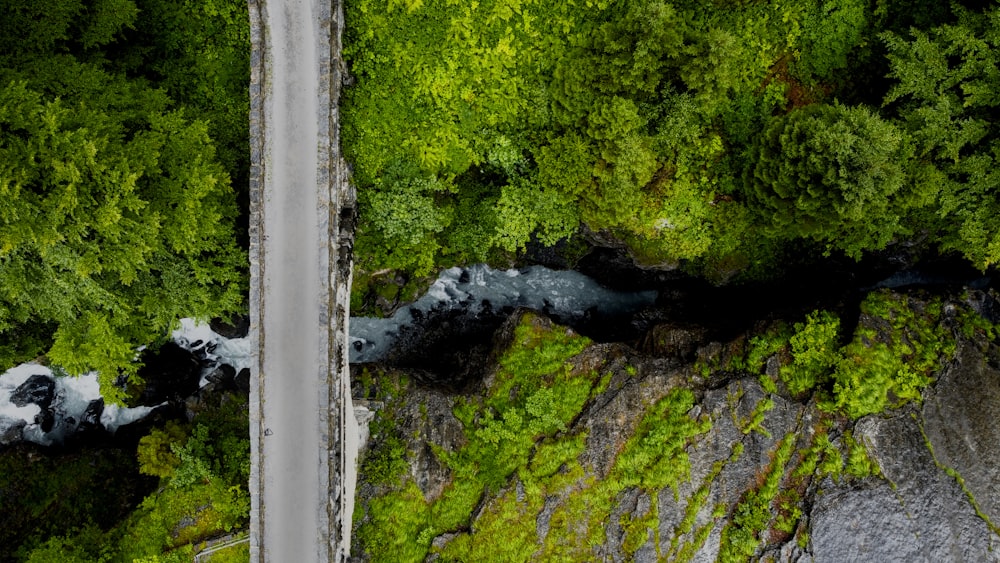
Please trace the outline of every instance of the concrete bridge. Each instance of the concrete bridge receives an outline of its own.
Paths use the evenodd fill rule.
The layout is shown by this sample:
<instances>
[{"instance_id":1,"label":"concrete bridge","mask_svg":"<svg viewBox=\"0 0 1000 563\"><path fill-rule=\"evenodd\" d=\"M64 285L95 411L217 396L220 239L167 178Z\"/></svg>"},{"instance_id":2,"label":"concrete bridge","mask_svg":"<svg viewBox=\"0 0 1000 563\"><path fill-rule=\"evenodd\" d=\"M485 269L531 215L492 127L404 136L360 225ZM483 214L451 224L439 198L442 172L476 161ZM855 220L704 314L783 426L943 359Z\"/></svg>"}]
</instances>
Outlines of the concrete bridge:
<instances>
[{"instance_id":1,"label":"concrete bridge","mask_svg":"<svg viewBox=\"0 0 1000 563\"><path fill-rule=\"evenodd\" d=\"M349 552L358 432L350 396L347 340L355 198L339 148L339 94L344 74L340 51L342 20L341 0L249 0L252 42L251 73L251 335L255 357L251 386L251 561L276 563L345 562Z\"/></svg>"}]
</instances>

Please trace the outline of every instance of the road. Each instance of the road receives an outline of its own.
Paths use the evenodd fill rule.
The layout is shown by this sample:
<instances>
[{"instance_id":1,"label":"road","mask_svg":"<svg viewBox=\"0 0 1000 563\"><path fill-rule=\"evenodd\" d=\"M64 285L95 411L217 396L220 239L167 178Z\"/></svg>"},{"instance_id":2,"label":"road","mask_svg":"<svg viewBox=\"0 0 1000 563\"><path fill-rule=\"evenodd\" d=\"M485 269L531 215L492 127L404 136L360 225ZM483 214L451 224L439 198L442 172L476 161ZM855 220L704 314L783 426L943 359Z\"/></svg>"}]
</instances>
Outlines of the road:
<instances>
[{"instance_id":1,"label":"road","mask_svg":"<svg viewBox=\"0 0 1000 563\"><path fill-rule=\"evenodd\" d=\"M251 391L252 493L251 561L263 563L324 563L343 560L344 465L344 419L339 365L331 359L331 318L334 310L331 292L331 195L330 0L251 0L251 21L258 28L255 37L255 73L250 86L261 85L256 106L252 106L251 127L256 180L251 180L251 336L256 339L256 368Z\"/></svg>"}]
</instances>

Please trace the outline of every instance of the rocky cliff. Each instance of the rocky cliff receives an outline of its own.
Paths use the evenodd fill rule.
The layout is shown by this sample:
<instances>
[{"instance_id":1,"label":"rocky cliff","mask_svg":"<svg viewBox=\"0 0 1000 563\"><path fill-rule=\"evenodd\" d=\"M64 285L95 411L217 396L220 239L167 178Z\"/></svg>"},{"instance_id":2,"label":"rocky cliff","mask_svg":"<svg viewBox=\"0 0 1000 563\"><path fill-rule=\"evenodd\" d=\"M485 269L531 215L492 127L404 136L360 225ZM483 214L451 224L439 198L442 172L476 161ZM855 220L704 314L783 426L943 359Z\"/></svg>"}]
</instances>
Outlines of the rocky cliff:
<instances>
[{"instance_id":1,"label":"rocky cliff","mask_svg":"<svg viewBox=\"0 0 1000 563\"><path fill-rule=\"evenodd\" d=\"M482 380L461 395L418 384L403 371L372 365L355 370L354 394L377 409L361 468L353 550L356 561L868 561L1000 561L996 550L1000 503L1000 458L995 420L1000 409L1000 354L992 322L993 294L971 291L940 298L918 292L882 291L867 296L855 318L837 318L819 311L803 319L763 323L727 342L706 341L707 331L695 326L657 325L633 345L595 343L534 313L516 313L497 333L489 361L476 367Z\"/></svg>"}]
</instances>

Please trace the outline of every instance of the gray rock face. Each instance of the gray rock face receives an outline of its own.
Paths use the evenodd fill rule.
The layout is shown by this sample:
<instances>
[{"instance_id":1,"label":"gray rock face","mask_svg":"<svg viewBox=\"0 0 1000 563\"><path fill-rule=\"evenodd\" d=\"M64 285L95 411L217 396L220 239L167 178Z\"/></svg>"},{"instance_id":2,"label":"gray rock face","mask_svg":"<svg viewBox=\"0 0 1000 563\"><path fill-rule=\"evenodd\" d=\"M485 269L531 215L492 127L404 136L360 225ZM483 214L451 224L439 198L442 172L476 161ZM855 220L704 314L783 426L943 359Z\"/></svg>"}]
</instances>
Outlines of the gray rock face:
<instances>
[{"instance_id":1,"label":"gray rock face","mask_svg":"<svg viewBox=\"0 0 1000 563\"><path fill-rule=\"evenodd\" d=\"M410 473L427 500L432 501L440 496L445 487L452 480L450 471L433 452L431 444L439 445L448 451L456 450L464 444L465 438L461 424L452 413L455 399L437 391L417 388L413 391L408 400L397 415L403 427L407 429L408 443L407 448L410 454Z\"/></svg>"},{"instance_id":2,"label":"gray rock face","mask_svg":"<svg viewBox=\"0 0 1000 563\"><path fill-rule=\"evenodd\" d=\"M685 449L690 465L690 476L675 489L650 490L634 487L618 490L599 536L600 545L584 545L591 560L650 562L666 560L715 561L767 560L797 562L901 562L1000 561L1000 536L991 522L1000 522L1000 348L980 336L974 341L959 339L955 359L937 374L935 383L924 390L922 403L855 420L820 410L815 399L796 399L781 391L769 393L757 378L721 367L705 374L704 362L725 367L738 344L705 343L697 347L698 364L682 364L690 344L680 332L664 329L658 357L617 344L592 344L572 360L574 369L609 374L607 387L588 402L567 432L586 434L585 449L576 459L587 476L572 486L547 492L526 517L534 518L539 560L548 535L558 529L554 518L571 495L610 476L624 445L636 432L648 408L676 388L691 388L697 401L686 415L695 420L711 420L711 430L690 438ZM408 440L410 475L429 501L438 498L451 477L428 446L432 443L451 451L465 442L461 423L453 416L454 396L413 388L394 417ZM519 501L529 481L515 474L501 491L485 492L468 525L474 534L484 507L496 506L513 489ZM868 475L847 463L859 443L882 475ZM437 539L437 549L469 530L450 530ZM733 557L734 538L740 533L749 550ZM778 374L778 358L767 361L767 372ZM766 493L768 481L777 489Z\"/></svg>"},{"instance_id":3,"label":"gray rock face","mask_svg":"<svg viewBox=\"0 0 1000 563\"><path fill-rule=\"evenodd\" d=\"M812 514L812 540L813 556L817 562L837 562L858 560L914 562L967 561L1000 561L1000 554L995 551L998 538L976 513L957 481L935 465L933 454L927 448L917 420L910 416L912 411L899 413L891 418L867 417L856 425L856 435L869 444L871 454L881 467L885 480L868 479L859 487L836 486L826 482L823 494L817 495Z\"/></svg>"},{"instance_id":4,"label":"gray rock face","mask_svg":"<svg viewBox=\"0 0 1000 563\"><path fill-rule=\"evenodd\" d=\"M16 406L23 407L29 404L36 404L40 406L43 411L48 408L54 398L55 382L51 377L44 375L32 375L12 392L10 398L10 402Z\"/></svg>"},{"instance_id":5,"label":"gray rock face","mask_svg":"<svg viewBox=\"0 0 1000 563\"><path fill-rule=\"evenodd\" d=\"M944 371L935 387L927 392L921 415L924 422L924 429L937 461L941 466L955 470L964 480L966 488L975 499L980 509L995 523L1000 522L1000 421L1000 350L993 344L984 350L971 343L963 342L957 353L957 361Z\"/></svg>"}]
</instances>

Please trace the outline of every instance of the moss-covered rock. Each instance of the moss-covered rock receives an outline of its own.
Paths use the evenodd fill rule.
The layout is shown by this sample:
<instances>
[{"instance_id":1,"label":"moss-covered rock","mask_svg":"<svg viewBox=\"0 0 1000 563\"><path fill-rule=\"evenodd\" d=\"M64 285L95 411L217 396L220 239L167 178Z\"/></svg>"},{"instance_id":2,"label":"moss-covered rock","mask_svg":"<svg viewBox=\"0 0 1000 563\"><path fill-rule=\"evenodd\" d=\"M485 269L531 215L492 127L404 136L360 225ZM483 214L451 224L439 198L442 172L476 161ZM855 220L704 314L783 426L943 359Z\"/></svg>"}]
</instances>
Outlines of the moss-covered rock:
<instances>
[{"instance_id":1,"label":"moss-covered rock","mask_svg":"<svg viewBox=\"0 0 1000 563\"><path fill-rule=\"evenodd\" d=\"M991 523L998 504L993 484L1000 457L991 447L993 399L1000 397L1000 370L993 326L958 299L936 299L916 294L881 292L866 299L857 320L817 312L807 318L765 323L729 342L702 342L710 332L684 326L683 346L655 345L677 327L652 328L638 350L623 344L597 344L536 314L519 313L499 331L484 381L463 396L420 387L390 372L358 379L382 405L361 474L353 551L360 561L692 561L905 559L923 553L988 560L999 537ZM880 411L857 411L847 394L858 390L842 384L846 364L868 371L881 369L880 357L896 367L875 378ZM797 369L811 372L800 381L787 374ZM968 397L980 396L989 404L981 408ZM865 356L881 342L883 353Z\"/></svg>"}]
</instances>

